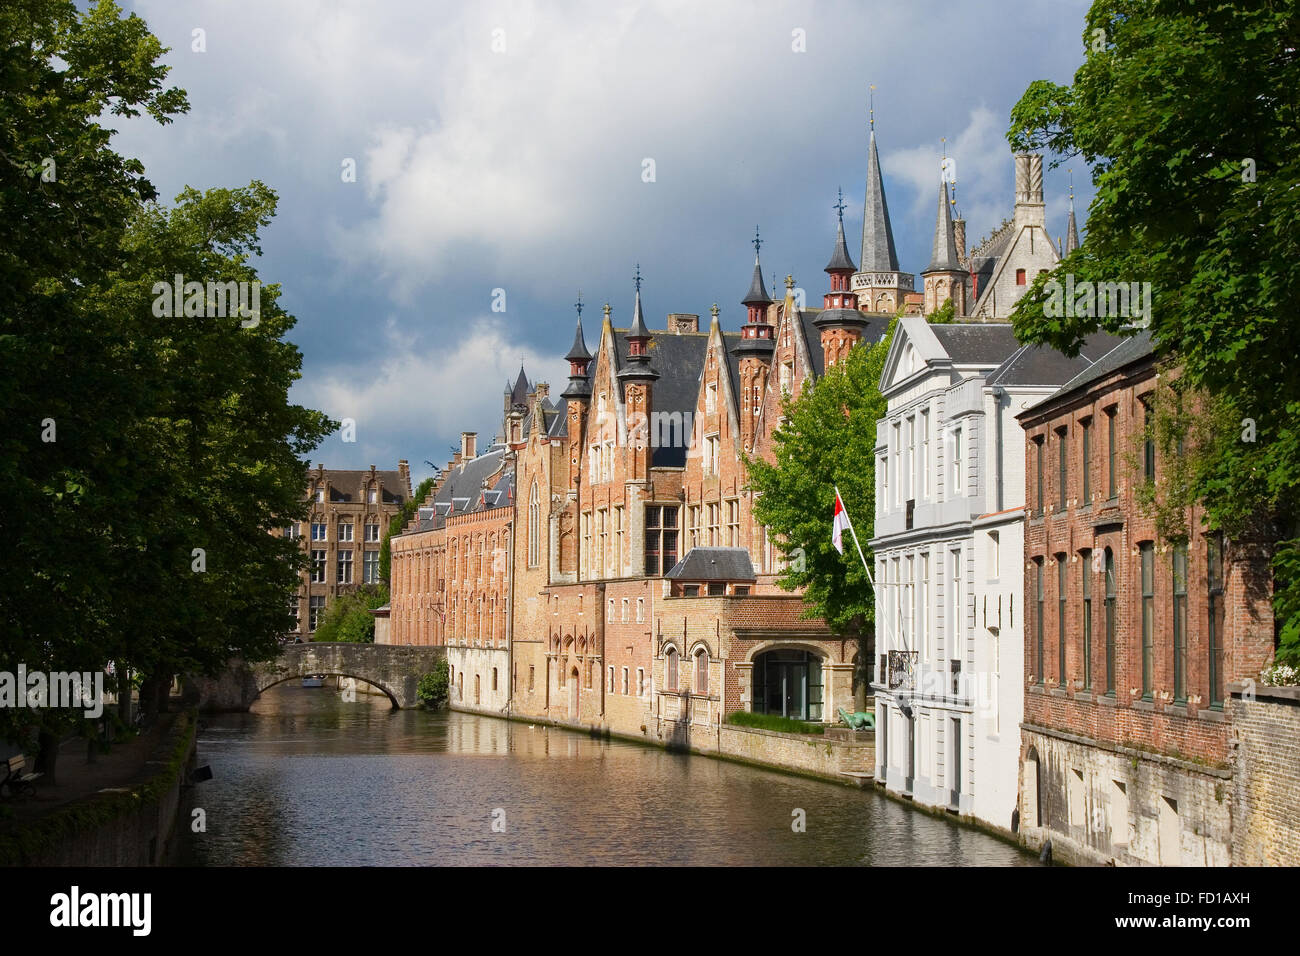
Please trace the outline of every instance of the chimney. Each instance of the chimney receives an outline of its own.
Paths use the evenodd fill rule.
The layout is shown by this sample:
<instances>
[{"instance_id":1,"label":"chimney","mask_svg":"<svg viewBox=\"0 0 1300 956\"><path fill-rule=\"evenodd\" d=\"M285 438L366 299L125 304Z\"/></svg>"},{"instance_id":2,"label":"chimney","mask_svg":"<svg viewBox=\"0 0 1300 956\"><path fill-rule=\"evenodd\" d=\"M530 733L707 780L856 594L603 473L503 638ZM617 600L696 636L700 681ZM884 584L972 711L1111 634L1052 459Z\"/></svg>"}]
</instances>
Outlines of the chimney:
<instances>
[{"instance_id":1,"label":"chimney","mask_svg":"<svg viewBox=\"0 0 1300 956\"><path fill-rule=\"evenodd\" d=\"M699 332L699 314L670 313L667 317L667 330L673 334L694 333Z\"/></svg>"},{"instance_id":2,"label":"chimney","mask_svg":"<svg viewBox=\"0 0 1300 956\"><path fill-rule=\"evenodd\" d=\"M535 385L534 394L538 400L545 399L549 396L549 384L544 382L539 382Z\"/></svg>"},{"instance_id":3,"label":"chimney","mask_svg":"<svg viewBox=\"0 0 1300 956\"><path fill-rule=\"evenodd\" d=\"M467 461L476 458L476 432L468 431L461 432L461 446L460 459Z\"/></svg>"}]
</instances>

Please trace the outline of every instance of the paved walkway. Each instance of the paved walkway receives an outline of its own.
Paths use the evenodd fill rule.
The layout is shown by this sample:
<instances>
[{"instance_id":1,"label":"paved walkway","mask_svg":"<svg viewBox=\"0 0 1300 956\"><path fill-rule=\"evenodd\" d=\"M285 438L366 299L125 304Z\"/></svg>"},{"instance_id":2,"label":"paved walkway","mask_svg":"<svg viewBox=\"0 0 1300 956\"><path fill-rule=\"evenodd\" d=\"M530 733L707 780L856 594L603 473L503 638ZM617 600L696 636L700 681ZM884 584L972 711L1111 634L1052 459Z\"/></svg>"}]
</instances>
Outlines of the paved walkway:
<instances>
[{"instance_id":1,"label":"paved walkway","mask_svg":"<svg viewBox=\"0 0 1300 956\"><path fill-rule=\"evenodd\" d=\"M57 784L51 784L46 776L35 780L36 795L2 799L0 805L13 810L13 821L20 824L33 821L55 809L107 789L129 786L146 781L157 769L144 767L153 755L177 716L169 712L163 715L151 729L124 743L115 741L109 753L96 753L93 763L87 761L87 741L80 737L71 738L61 745L56 767Z\"/></svg>"}]
</instances>

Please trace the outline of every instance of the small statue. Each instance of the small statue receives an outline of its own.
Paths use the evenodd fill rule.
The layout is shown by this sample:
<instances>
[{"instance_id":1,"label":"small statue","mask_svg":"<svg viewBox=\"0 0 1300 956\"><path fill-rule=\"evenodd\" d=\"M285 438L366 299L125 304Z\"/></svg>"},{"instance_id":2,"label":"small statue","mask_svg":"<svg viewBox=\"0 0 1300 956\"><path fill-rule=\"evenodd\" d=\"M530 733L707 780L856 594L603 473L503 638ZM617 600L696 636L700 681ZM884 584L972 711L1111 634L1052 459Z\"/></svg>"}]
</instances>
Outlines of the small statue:
<instances>
[{"instance_id":1,"label":"small statue","mask_svg":"<svg viewBox=\"0 0 1300 956\"><path fill-rule=\"evenodd\" d=\"M842 708L838 708L838 713L842 721L852 730L874 729L874 714L869 712L858 712L851 714L847 712Z\"/></svg>"}]
</instances>

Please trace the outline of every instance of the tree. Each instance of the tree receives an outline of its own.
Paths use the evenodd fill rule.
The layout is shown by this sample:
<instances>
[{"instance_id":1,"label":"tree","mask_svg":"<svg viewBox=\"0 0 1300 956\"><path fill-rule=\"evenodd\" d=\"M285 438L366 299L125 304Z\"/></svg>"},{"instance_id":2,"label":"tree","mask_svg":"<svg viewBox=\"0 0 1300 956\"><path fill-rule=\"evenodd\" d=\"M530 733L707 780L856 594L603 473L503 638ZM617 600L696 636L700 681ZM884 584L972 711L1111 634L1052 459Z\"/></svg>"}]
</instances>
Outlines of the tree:
<instances>
[{"instance_id":1,"label":"tree","mask_svg":"<svg viewBox=\"0 0 1300 956\"><path fill-rule=\"evenodd\" d=\"M319 623L313 639L318 642L331 642L374 643L375 619L371 611L389 602L389 594L387 588L381 585L365 586L350 594L341 595L332 602Z\"/></svg>"},{"instance_id":2,"label":"tree","mask_svg":"<svg viewBox=\"0 0 1300 956\"><path fill-rule=\"evenodd\" d=\"M874 592L856 548L847 536L844 555L834 549L831 539L835 486L839 489L860 541L873 537L875 490L874 452L877 420L885 415L887 403L878 389L883 365L898 320L893 321L883 342L857 344L842 362L828 368L821 378L805 386L798 398L787 398L782 406L786 421L774 432L775 462L746 458L750 485L755 493L756 520L771 529L772 541L789 562L777 581L786 590L805 589L806 616L822 616L834 632L870 641L875 623ZM868 666L873 652L869 646L859 653L860 662ZM872 553L863 547L868 563Z\"/></svg>"},{"instance_id":3,"label":"tree","mask_svg":"<svg viewBox=\"0 0 1300 956\"><path fill-rule=\"evenodd\" d=\"M1085 17L1085 59L1070 86L1034 81L1013 109L1008 139L1014 149L1051 149L1057 165L1076 154L1090 166L1096 195L1089 209L1087 241L1022 298L1012 318L1018 338L1076 354L1084 337L1099 328L1121 332L1134 317L1065 314L1044 308L1044 282L1071 272L1077 280L1151 282L1152 298L1149 322L1158 353L1181 368L1188 390L1206 396L1234 432L1206 445L1187 481L1191 494L1204 503L1210 527L1276 545L1274 610L1279 623L1279 659L1300 660L1300 385L1289 358L1300 333L1300 189L1300 97L1300 1L1284 0L1244 5L1153 0L1096 0Z\"/></svg>"}]
</instances>

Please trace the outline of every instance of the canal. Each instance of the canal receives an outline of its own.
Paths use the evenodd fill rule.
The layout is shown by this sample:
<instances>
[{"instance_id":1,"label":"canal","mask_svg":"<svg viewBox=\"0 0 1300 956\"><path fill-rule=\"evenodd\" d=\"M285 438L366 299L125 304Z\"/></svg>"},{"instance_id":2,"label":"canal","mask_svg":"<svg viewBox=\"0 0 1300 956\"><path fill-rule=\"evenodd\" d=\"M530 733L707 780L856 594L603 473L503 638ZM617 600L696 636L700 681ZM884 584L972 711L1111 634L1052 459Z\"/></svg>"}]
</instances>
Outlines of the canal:
<instances>
[{"instance_id":1,"label":"canal","mask_svg":"<svg viewBox=\"0 0 1300 956\"><path fill-rule=\"evenodd\" d=\"M596 740L580 733L467 714L391 710L387 698L362 694L346 703L330 683L319 689L284 683L263 695L249 714L206 716L199 737L199 763L211 765L214 779L196 785L193 806L203 808L207 832L185 833L180 862L192 865L746 865L1037 865L1036 859L995 838L886 799L876 793L616 740ZM806 832L792 830L796 810L803 810Z\"/></svg>"}]
</instances>

